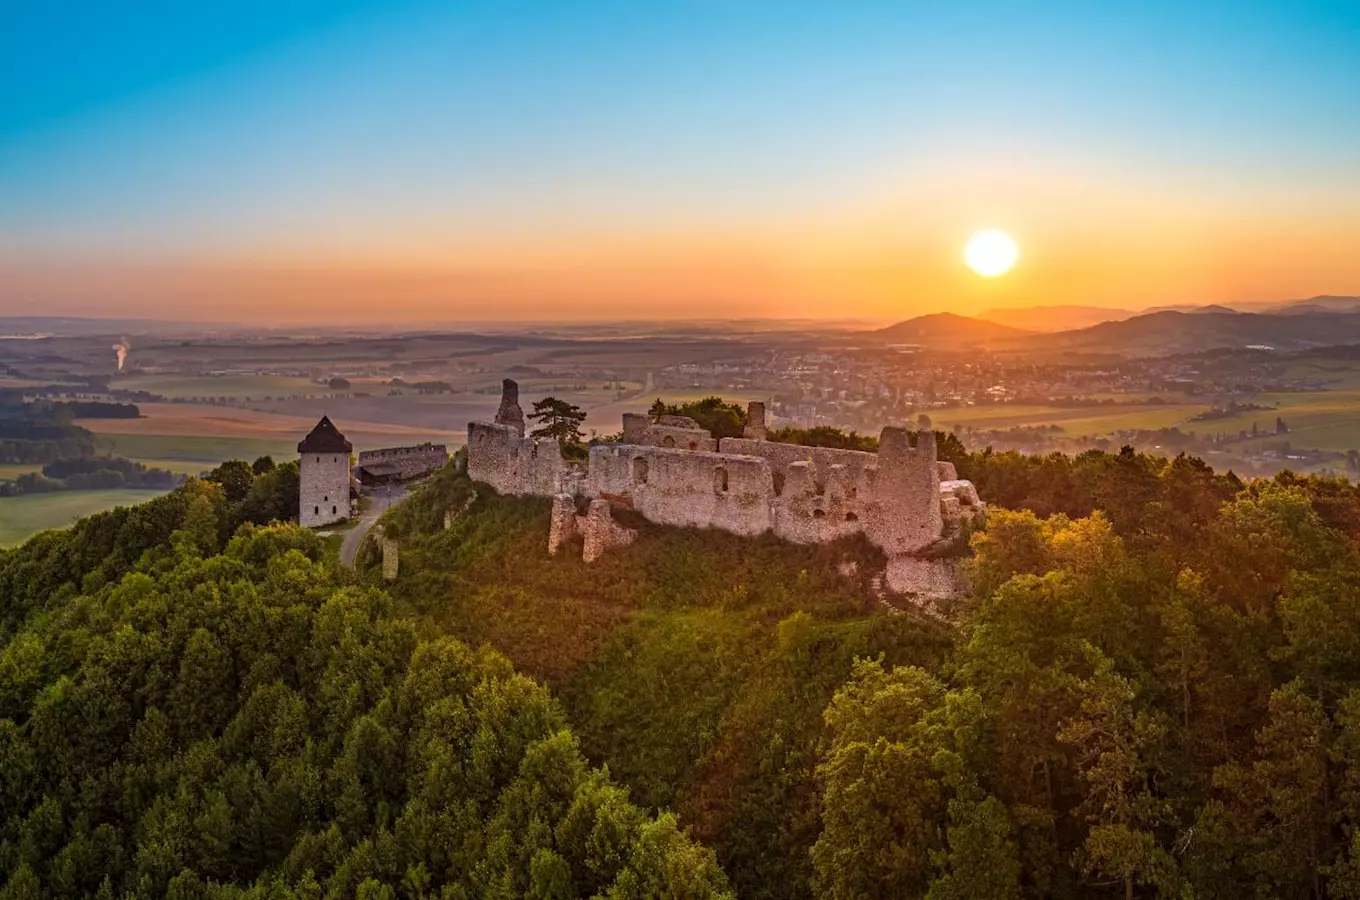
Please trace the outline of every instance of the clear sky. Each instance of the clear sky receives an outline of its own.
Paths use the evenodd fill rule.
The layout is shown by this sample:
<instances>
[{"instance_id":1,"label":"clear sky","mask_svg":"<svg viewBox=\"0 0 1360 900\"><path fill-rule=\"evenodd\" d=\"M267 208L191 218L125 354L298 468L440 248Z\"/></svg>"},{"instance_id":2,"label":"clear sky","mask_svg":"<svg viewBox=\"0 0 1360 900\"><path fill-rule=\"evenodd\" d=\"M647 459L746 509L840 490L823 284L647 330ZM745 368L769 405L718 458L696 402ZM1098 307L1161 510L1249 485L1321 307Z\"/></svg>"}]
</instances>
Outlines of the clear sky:
<instances>
[{"instance_id":1,"label":"clear sky","mask_svg":"<svg viewBox=\"0 0 1360 900\"><path fill-rule=\"evenodd\" d=\"M932 311L1058 303L1124 306L1278 299L1360 291L1360 1L983 3L763 0L496 2L0 0L0 314L137 315L241 321L398 321L760 316L897 319ZM1021 263L1004 278L980 279L961 264L963 242L986 226L1007 230L1021 246Z\"/></svg>"}]
</instances>

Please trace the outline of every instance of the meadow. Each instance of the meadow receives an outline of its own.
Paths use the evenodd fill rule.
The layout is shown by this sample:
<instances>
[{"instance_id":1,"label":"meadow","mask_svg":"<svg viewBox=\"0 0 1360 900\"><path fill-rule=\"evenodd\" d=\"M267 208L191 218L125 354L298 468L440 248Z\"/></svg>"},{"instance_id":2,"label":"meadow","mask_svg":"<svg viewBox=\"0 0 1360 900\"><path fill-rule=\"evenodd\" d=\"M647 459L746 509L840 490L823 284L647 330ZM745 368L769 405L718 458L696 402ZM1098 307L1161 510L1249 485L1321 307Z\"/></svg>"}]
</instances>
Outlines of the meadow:
<instances>
[{"instance_id":1,"label":"meadow","mask_svg":"<svg viewBox=\"0 0 1360 900\"><path fill-rule=\"evenodd\" d=\"M67 527L79 518L112 508L139 504L160 495L163 491L118 489L114 490L66 491L0 499L0 547L8 547L21 543L33 534L47 529Z\"/></svg>"}]
</instances>

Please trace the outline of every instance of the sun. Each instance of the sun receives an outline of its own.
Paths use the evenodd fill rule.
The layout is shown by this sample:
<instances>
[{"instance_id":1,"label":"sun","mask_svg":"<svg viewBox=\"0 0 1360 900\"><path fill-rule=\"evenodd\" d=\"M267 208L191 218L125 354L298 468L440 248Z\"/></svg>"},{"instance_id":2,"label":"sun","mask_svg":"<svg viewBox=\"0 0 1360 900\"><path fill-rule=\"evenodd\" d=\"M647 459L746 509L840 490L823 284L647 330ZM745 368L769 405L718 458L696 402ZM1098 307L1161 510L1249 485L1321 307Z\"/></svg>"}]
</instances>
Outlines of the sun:
<instances>
[{"instance_id":1,"label":"sun","mask_svg":"<svg viewBox=\"0 0 1360 900\"><path fill-rule=\"evenodd\" d=\"M1003 231L992 229L976 232L969 240L965 250L964 257L966 264L977 274L986 277L996 277L1004 274L1010 270L1018 259L1019 251L1015 241Z\"/></svg>"}]
</instances>

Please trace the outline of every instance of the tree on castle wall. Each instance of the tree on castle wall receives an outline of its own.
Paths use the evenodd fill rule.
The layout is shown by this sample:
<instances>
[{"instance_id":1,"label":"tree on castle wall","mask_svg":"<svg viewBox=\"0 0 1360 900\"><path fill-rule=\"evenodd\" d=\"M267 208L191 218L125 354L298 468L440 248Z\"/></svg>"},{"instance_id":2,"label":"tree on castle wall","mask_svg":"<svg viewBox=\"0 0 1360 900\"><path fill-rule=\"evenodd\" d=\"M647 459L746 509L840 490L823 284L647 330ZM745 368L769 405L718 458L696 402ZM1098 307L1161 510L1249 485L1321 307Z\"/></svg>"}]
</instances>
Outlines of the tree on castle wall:
<instances>
[{"instance_id":1,"label":"tree on castle wall","mask_svg":"<svg viewBox=\"0 0 1360 900\"><path fill-rule=\"evenodd\" d=\"M565 445L579 444L582 440L581 426L587 414L577 406L553 397L547 397L534 403L533 410L527 417L540 425L531 432L533 437L552 437Z\"/></svg>"}]
</instances>

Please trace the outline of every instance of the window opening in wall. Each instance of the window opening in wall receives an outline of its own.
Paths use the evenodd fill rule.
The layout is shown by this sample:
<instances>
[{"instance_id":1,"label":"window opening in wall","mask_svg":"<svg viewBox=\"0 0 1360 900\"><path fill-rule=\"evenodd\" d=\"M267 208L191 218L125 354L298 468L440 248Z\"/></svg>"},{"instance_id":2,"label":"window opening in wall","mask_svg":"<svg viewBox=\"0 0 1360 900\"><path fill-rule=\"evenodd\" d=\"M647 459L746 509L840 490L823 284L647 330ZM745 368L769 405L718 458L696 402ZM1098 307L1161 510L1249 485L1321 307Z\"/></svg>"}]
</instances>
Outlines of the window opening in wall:
<instances>
[{"instance_id":1,"label":"window opening in wall","mask_svg":"<svg viewBox=\"0 0 1360 900\"><path fill-rule=\"evenodd\" d=\"M817 519L821 519L825 517L825 512L820 509L813 509L813 517Z\"/></svg>"},{"instance_id":2,"label":"window opening in wall","mask_svg":"<svg viewBox=\"0 0 1360 900\"><path fill-rule=\"evenodd\" d=\"M785 473L778 471L773 472L773 486L775 496L781 496L785 485Z\"/></svg>"},{"instance_id":3,"label":"window opening in wall","mask_svg":"<svg viewBox=\"0 0 1360 900\"><path fill-rule=\"evenodd\" d=\"M642 457L636 457L633 461L632 471L633 473L633 480L635 484L646 484L648 480L649 470L649 464L646 458Z\"/></svg>"},{"instance_id":4,"label":"window opening in wall","mask_svg":"<svg viewBox=\"0 0 1360 900\"><path fill-rule=\"evenodd\" d=\"M847 487L847 497L850 499L855 499L857 496L857 487L853 485Z\"/></svg>"},{"instance_id":5,"label":"window opening in wall","mask_svg":"<svg viewBox=\"0 0 1360 900\"><path fill-rule=\"evenodd\" d=\"M724 493L728 491L729 487L728 471L723 467L719 467L715 469L714 483L715 491L719 493Z\"/></svg>"},{"instance_id":6,"label":"window opening in wall","mask_svg":"<svg viewBox=\"0 0 1360 900\"><path fill-rule=\"evenodd\" d=\"M332 514L334 515L338 514L337 511L337 506L333 505L332 508Z\"/></svg>"},{"instance_id":7,"label":"window opening in wall","mask_svg":"<svg viewBox=\"0 0 1360 900\"><path fill-rule=\"evenodd\" d=\"M697 451L698 447L697 443L693 442L689 442L688 449L691 451Z\"/></svg>"},{"instance_id":8,"label":"window opening in wall","mask_svg":"<svg viewBox=\"0 0 1360 900\"><path fill-rule=\"evenodd\" d=\"M662 446L668 448L675 448L675 439L671 436L665 436L663 439Z\"/></svg>"},{"instance_id":9,"label":"window opening in wall","mask_svg":"<svg viewBox=\"0 0 1360 900\"><path fill-rule=\"evenodd\" d=\"M858 521L858 516L853 512L848 512L845 516L845 521L850 522L854 522Z\"/></svg>"},{"instance_id":10,"label":"window opening in wall","mask_svg":"<svg viewBox=\"0 0 1360 900\"><path fill-rule=\"evenodd\" d=\"M315 515L319 516L319 512L320 508L319 506L314 506L314 515Z\"/></svg>"}]
</instances>

